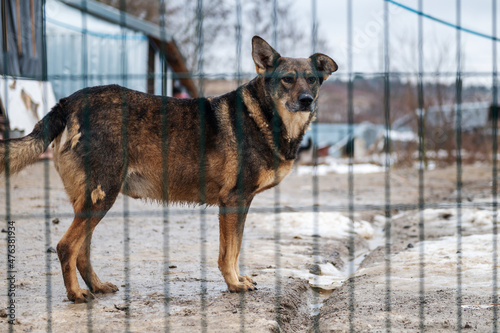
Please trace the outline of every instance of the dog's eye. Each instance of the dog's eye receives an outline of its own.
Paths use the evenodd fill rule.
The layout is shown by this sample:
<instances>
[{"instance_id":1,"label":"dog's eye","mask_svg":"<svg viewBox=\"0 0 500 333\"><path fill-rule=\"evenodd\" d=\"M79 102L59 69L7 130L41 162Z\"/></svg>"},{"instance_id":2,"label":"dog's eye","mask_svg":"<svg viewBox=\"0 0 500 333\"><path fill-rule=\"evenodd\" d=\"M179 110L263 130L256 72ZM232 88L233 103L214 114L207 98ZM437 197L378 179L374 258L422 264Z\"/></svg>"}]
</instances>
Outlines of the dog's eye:
<instances>
[{"instance_id":1,"label":"dog's eye","mask_svg":"<svg viewBox=\"0 0 500 333\"><path fill-rule=\"evenodd\" d=\"M312 84L316 83L317 79L316 77L312 76L311 76L307 78L307 82L310 84Z\"/></svg>"},{"instance_id":2,"label":"dog's eye","mask_svg":"<svg viewBox=\"0 0 500 333\"><path fill-rule=\"evenodd\" d=\"M284 83L291 84L294 82L294 77L290 76L286 76L282 78L282 80Z\"/></svg>"}]
</instances>

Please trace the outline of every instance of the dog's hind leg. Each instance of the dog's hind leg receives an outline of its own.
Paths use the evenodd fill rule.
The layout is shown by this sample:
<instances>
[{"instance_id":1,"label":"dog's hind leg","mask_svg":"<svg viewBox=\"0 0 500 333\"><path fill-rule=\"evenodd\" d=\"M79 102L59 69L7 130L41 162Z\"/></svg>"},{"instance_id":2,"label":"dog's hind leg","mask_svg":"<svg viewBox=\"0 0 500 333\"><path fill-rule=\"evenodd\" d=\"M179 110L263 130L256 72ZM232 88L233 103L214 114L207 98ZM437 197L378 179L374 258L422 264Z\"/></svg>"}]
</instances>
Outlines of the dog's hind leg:
<instances>
[{"instance_id":1,"label":"dog's hind leg","mask_svg":"<svg viewBox=\"0 0 500 333\"><path fill-rule=\"evenodd\" d=\"M57 248L68 298L76 303L85 302L93 297L92 292L111 292L117 290L116 286L108 283L102 283L95 273L90 263L90 242L94 229L114 203L120 190L120 172L110 172L111 168L105 168L91 172L88 178L70 155L62 156L58 169L74 209L75 217L71 225L58 244ZM76 271L77 267L90 290L81 289L78 283Z\"/></svg>"},{"instance_id":2,"label":"dog's hind leg","mask_svg":"<svg viewBox=\"0 0 500 333\"><path fill-rule=\"evenodd\" d=\"M106 282L101 282L94 270L91 264L90 257L90 248L93 229L87 234L78 254L77 261L76 265L82 277L89 289L93 293L112 293L118 291L118 287L112 283Z\"/></svg>"},{"instance_id":3,"label":"dog's hind leg","mask_svg":"<svg viewBox=\"0 0 500 333\"><path fill-rule=\"evenodd\" d=\"M240 205L236 202L230 202L221 203L219 209L220 244L218 264L221 272L228 286L229 291L236 292L252 291L257 289L251 278L247 276L240 276L239 273L238 261L242 240L246 216L250 205L251 199L241 200Z\"/></svg>"},{"instance_id":4,"label":"dog's hind leg","mask_svg":"<svg viewBox=\"0 0 500 333\"><path fill-rule=\"evenodd\" d=\"M72 200L75 212L75 218L63 237L57 245L57 250L62 269L65 286L67 291L68 299L77 303L85 302L94 297L91 292L113 292L119 289L110 283L102 283L94 272L90 262L90 243L93 231L97 225L114 203L119 191L119 186L114 190L110 190L106 193L99 185L89 195L85 195L85 191L80 191L80 196L76 200ZM81 289L78 284L76 272L77 267L90 290ZM74 198L69 191L70 197ZM81 199L86 196L88 199Z\"/></svg>"}]
</instances>

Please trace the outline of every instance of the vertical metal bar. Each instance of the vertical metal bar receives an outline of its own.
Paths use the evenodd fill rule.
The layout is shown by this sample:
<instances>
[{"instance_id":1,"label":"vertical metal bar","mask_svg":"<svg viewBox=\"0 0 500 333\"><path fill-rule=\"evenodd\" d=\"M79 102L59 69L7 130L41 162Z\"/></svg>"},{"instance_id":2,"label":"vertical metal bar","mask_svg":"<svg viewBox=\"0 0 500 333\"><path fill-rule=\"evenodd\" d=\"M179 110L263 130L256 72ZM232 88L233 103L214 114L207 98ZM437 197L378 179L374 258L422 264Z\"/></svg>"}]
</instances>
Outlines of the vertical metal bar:
<instances>
[{"instance_id":1,"label":"vertical metal bar","mask_svg":"<svg viewBox=\"0 0 500 333\"><path fill-rule=\"evenodd\" d=\"M353 128L354 120L353 97L353 86L354 82L353 65L353 13L352 0L347 0L347 36L348 48L347 52L348 58L347 64L348 68L347 97L348 136L348 149L349 153L348 162L348 202L350 225L350 233L348 242L349 258L349 276L351 277L354 273L355 244L354 237L354 187L353 164L354 150L352 145L354 138ZM351 333L356 332L354 318L355 306L355 284L354 279L350 278L348 279L349 293L349 330Z\"/></svg>"},{"instance_id":2,"label":"vertical metal bar","mask_svg":"<svg viewBox=\"0 0 500 333\"><path fill-rule=\"evenodd\" d=\"M317 0L312 0L311 3L312 9L311 7L312 13L312 30L311 34L312 38L312 52L313 54L317 52L318 36L318 28L317 7Z\"/></svg>"},{"instance_id":3,"label":"vertical metal bar","mask_svg":"<svg viewBox=\"0 0 500 333\"><path fill-rule=\"evenodd\" d=\"M206 99L204 97L204 36L203 31L204 15L203 0L197 0L196 14L197 24L196 30L197 30L198 69L199 77L198 83L199 95L200 96L198 104L199 112L199 127L200 131L199 138L199 166L200 202L202 205L206 203L206 175L205 166L206 158L205 125L206 121L205 108ZM201 290L200 294L201 298L201 328L202 332L207 332L207 285L206 280L207 276L206 267L206 241L207 237L206 226L206 213L204 208L200 208L200 268L201 272L200 286Z\"/></svg>"},{"instance_id":4,"label":"vertical metal bar","mask_svg":"<svg viewBox=\"0 0 500 333\"><path fill-rule=\"evenodd\" d=\"M241 0L236 0L236 27L235 25L236 31L235 30L236 38L236 73L237 85L240 86L242 82L242 69L241 65L242 61L241 57L242 53L242 9Z\"/></svg>"},{"instance_id":5,"label":"vertical metal bar","mask_svg":"<svg viewBox=\"0 0 500 333\"><path fill-rule=\"evenodd\" d=\"M385 138L384 142L385 162L385 235L385 275L386 279L385 284L385 308L386 314L385 323L386 329L389 333L391 330L391 318L390 313L392 309L391 302L391 227L391 202L390 179L391 157L390 116L390 43L389 39L390 38L388 1L384 1L384 112Z\"/></svg>"},{"instance_id":6,"label":"vertical metal bar","mask_svg":"<svg viewBox=\"0 0 500 333\"><path fill-rule=\"evenodd\" d=\"M8 45L8 33L7 14L7 0L1 0L1 4L2 26L2 39L3 37L2 46L2 50L5 54L4 65L4 74L6 74L8 69L7 63L8 63L7 59Z\"/></svg>"},{"instance_id":7,"label":"vertical metal bar","mask_svg":"<svg viewBox=\"0 0 500 333\"><path fill-rule=\"evenodd\" d=\"M45 226L45 249L48 249L51 245L51 233L50 229L51 225L50 204L50 160L46 157L43 162L44 166L44 202L45 210L44 208ZM52 253L50 251L46 251L45 259L46 279L46 300L47 322L47 331L52 331L52 301L51 266ZM50 143L49 140L49 122L44 122L43 134L44 146L48 147ZM42 88L42 93L46 98L47 94L47 82L44 82ZM48 112L46 103L44 105L44 110L43 114L46 115Z\"/></svg>"},{"instance_id":8,"label":"vertical metal bar","mask_svg":"<svg viewBox=\"0 0 500 333\"><path fill-rule=\"evenodd\" d=\"M46 82L50 79L48 79L47 54L47 49L46 28L46 12L45 10L46 0L42 0L42 17L41 21L42 27L41 41L42 39L41 48L42 48L41 52L42 74L42 80Z\"/></svg>"},{"instance_id":9,"label":"vertical metal bar","mask_svg":"<svg viewBox=\"0 0 500 333\"><path fill-rule=\"evenodd\" d=\"M9 228L11 221L11 195L10 188L11 190L10 173L10 147L9 142L10 134L8 102L8 78L7 74L8 68L8 61L9 57L8 52L7 13L7 7L6 0L2 0L2 27L3 41L2 46L3 68L4 93L5 99L4 98L5 122L5 135L3 144L5 149L4 165L5 175L5 186L6 194L5 198L6 216L6 230L13 230ZM15 249L13 254L9 252L9 243L7 242L5 247L6 265L6 272L10 272L15 269L15 265L9 265L9 254L15 255ZM8 300L9 304L14 304L15 300L13 293L9 292L10 285L7 282L7 287L5 291L8 296ZM8 320L8 329L9 333L14 333L14 320Z\"/></svg>"},{"instance_id":10,"label":"vertical metal bar","mask_svg":"<svg viewBox=\"0 0 500 333\"><path fill-rule=\"evenodd\" d=\"M124 259L125 289L124 297L125 305L125 332L131 332L130 323L131 317L130 310L131 298L130 273L131 269L130 256L130 214L129 199L128 195L129 187L126 176L123 185L123 201L124 243ZM129 111L128 98L126 90L122 86L121 93L122 127L121 125L123 170L123 175L127 175L129 164L129 133L128 129L129 121ZM128 82L127 71L127 46L126 23L126 0L120 0L120 19L121 37L120 54L121 70L120 76L122 85L126 86Z\"/></svg>"},{"instance_id":11,"label":"vertical metal bar","mask_svg":"<svg viewBox=\"0 0 500 333\"><path fill-rule=\"evenodd\" d=\"M456 182L456 191L457 195L456 199L457 219L456 227L457 237L457 259L457 273L456 271L457 279L456 306L457 314L457 331L461 333L462 327L462 158L461 154L462 144L462 112L461 108L462 100L462 84L461 61L461 30L456 28L456 63L457 67L456 74L456 113L455 117L456 123L456 165L457 169ZM456 23L457 27L461 27L461 0L456 0Z\"/></svg>"},{"instance_id":12,"label":"vertical metal bar","mask_svg":"<svg viewBox=\"0 0 500 333\"><path fill-rule=\"evenodd\" d=\"M166 24L166 0L160 0L160 27L161 31L160 32L161 38L160 53L161 75L161 92L162 96L167 96L168 92L167 91L167 87L168 85L167 80L169 79L167 74L168 72L168 64L166 58L166 51L167 53L166 46L167 41Z\"/></svg>"},{"instance_id":13,"label":"vertical metal bar","mask_svg":"<svg viewBox=\"0 0 500 333\"><path fill-rule=\"evenodd\" d=\"M82 19L82 27L81 54L82 60L81 65L83 85L84 89L83 96L83 133L90 133L90 114L88 90L88 64L87 15L87 1L82 0L82 9L81 13ZM90 145L90 139L89 135L83 135L83 145L84 155L83 159L85 178L85 198L84 202L83 215L85 219L85 226L87 230L91 229L91 188L91 178L90 159L89 155L91 150ZM87 304L87 328L88 332L93 332L92 317L92 307L90 301Z\"/></svg>"},{"instance_id":14,"label":"vertical metal bar","mask_svg":"<svg viewBox=\"0 0 500 333\"><path fill-rule=\"evenodd\" d=\"M419 283L419 330L423 333L425 330L425 286L424 282L425 276L425 247L424 243L425 237L424 213L425 207L424 188L425 152L425 120L423 78L423 60L424 56L423 51L423 19L422 15L418 15L418 74L417 78L418 112L419 167L418 171L419 193L419 200L418 204L419 212ZM423 13L423 0L419 0L418 4L419 12Z\"/></svg>"},{"instance_id":15,"label":"vertical metal bar","mask_svg":"<svg viewBox=\"0 0 500 333\"><path fill-rule=\"evenodd\" d=\"M312 209L313 213L313 234L320 236L319 225L319 184L317 171L318 161L318 116L317 114L312 124L313 160L312 186L313 190L313 205ZM317 37L318 32L317 27L318 27L317 8L317 0L311 0L312 23L311 26L312 54L316 53L318 36ZM313 260L316 265L320 264L320 237L313 237ZM319 332L320 328L319 325L321 317L321 312L319 311L313 318L313 328L314 332ZM314 293L314 303L318 302L317 297L319 296ZM319 276L315 276L316 284L318 284Z\"/></svg>"},{"instance_id":16,"label":"vertical metal bar","mask_svg":"<svg viewBox=\"0 0 500 333\"><path fill-rule=\"evenodd\" d=\"M204 33L203 29L204 21L204 15L203 0L197 0L196 15L197 27L196 25L197 39L197 64L199 77L198 88L200 97L204 96L204 52Z\"/></svg>"},{"instance_id":17,"label":"vertical metal bar","mask_svg":"<svg viewBox=\"0 0 500 333\"><path fill-rule=\"evenodd\" d=\"M273 0L272 5L272 15L271 20L272 18L273 34L273 46L277 51L279 48L278 41L279 33L279 29L278 20L279 22L278 13L278 2L277 0Z\"/></svg>"},{"instance_id":18,"label":"vertical metal bar","mask_svg":"<svg viewBox=\"0 0 500 333\"><path fill-rule=\"evenodd\" d=\"M275 318L279 328L281 327L282 321L282 313L281 298L282 294L281 277L281 224L280 190L280 186L279 185L274 188L274 211L275 223L274 227L275 263L276 268L275 283ZM273 154L273 167L275 171L275 177L277 177L277 172L279 165L280 137L280 119L276 108L274 106L272 120L274 149ZM272 5L272 10L273 42L273 47L278 51L278 36L279 32L278 17L278 4L277 0L273 0Z\"/></svg>"},{"instance_id":19,"label":"vertical metal bar","mask_svg":"<svg viewBox=\"0 0 500 333\"><path fill-rule=\"evenodd\" d=\"M51 245L50 205L50 181L49 174L50 168L49 163L50 163L49 159L45 159L44 164L44 179L45 201L45 248L48 249ZM46 301L47 323L47 332L52 332L52 283L51 264L52 254L50 251L46 251L45 259L46 281ZM45 10L45 0L42 0L42 23L42 46L41 59L42 67L43 93L44 98L47 102L47 83L48 85L47 76L46 39ZM49 147L49 126L48 122L45 122L43 133L44 146ZM34 16L35 14L33 0L31 4L32 24L34 25L36 21ZM44 117L48 112L47 105L45 102L44 107ZM32 27L32 33L36 30ZM36 48L36 40L34 43Z\"/></svg>"},{"instance_id":20,"label":"vertical metal bar","mask_svg":"<svg viewBox=\"0 0 500 333\"><path fill-rule=\"evenodd\" d=\"M492 244L493 249L492 254L492 303L498 303L498 216L498 155L498 86L497 51L497 0L492 0L492 85L492 104L491 109L492 131L492 208L493 212L492 217L492 231L493 235ZM493 310L492 318L493 326L493 332L498 332L498 308L494 305Z\"/></svg>"},{"instance_id":21,"label":"vertical metal bar","mask_svg":"<svg viewBox=\"0 0 500 333\"><path fill-rule=\"evenodd\" d=\"M243 106L243 98L238 89L236 96L236 133L238 165L237 170L243 170ZM236 0L236 24L235 28L236 46L236 79L238 88L242 82L241 56L242 50L242 11L241 0ZM237 181L238 197L238 215L246 209L244 199L244 185L243 172L238 171ZM245 315L246 311L245 294L240 292L239 299L239 303L240 309L239 313L240 317L240 332L245 332ZM243 243L240 250L239 261L240 267L244 267L244 258Z\"/></svg>"},{"instance_id":22,"label":"vertical metal bar","mask_svg":"<svg viewBox=\"0 0 500 333\"><path fill-rule=\"evenodd\" d=\"M82 56L81 66L82 74L81 78L83 81L83 86L86 87L88 86L88 43L87 36L88 38L87 21L87 0L81 0L82 6L81 14L82 18L82 37L81 42L82 52L81 56Z\"/></svg>"},{"instance_id":23,"label":"vertical metal bar","mask_svg":"<svg viewBox=\"0 0 500 333\"><path fill-rule=\"evenodd\" d=\"M164 295L164 310L165 332L170 332L171 328L170 324L170 236L170 228L168 202L169 199L168 186L168 113L166 95L167 81L166 43L167 39L166 26L166 0L160 0L160 34L161 38L160 45L160 56L162 72L162 91L161 120L162 154L162 197L163 205L162 209L163 219L163 251L164 259L163 263Z\"/></svg>"}]
</instances>

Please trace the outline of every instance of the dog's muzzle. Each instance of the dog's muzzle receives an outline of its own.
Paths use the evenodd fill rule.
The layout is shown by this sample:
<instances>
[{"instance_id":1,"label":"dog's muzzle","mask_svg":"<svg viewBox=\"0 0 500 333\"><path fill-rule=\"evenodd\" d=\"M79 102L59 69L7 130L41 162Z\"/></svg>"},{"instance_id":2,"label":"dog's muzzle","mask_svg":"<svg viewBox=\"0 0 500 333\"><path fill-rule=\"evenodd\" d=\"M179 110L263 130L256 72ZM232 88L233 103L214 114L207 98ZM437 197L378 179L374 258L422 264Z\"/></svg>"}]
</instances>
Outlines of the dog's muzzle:
<instances>
[{"instance_id":1,"label":"dog's muzzle","mask_svg":"<svg viewBox=\"0 0 500 333\"><path fill-rule=\"evenodd\" d=\"M310 94L304 93L302 94L300 94L298 98L300 104L303 108L305 110L309 110L314 100L312 96Z\"/></svg>"},{"instance_id":2,"label":"dog's muzzle","mask_svg":"<svg viewBox=\"0 0 500 333\"><path fill-rule=\"evenodd\" d=\"M307 93L303 93L298 96L298 100L294 103L289 105L287 103L287 107L290 112L312 112L314 108L313 107L314 101L313 96Z\"/></svg>"}]
</instances>

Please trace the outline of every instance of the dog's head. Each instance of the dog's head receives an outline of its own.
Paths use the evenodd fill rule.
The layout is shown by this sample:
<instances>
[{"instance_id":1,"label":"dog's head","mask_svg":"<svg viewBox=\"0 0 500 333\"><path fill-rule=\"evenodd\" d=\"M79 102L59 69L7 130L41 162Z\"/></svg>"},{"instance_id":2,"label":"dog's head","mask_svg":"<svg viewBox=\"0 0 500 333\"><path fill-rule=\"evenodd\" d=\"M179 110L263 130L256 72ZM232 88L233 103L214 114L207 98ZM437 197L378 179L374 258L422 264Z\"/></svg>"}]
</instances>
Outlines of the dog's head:
<instances>
[{"instance_id":1,"label":"dog's head","mask_svg":"<svg viewBox=\"0 0 500 333\"><path fill-rule=\"evenodd\" d=\"M290 112L312 112L316 110L320 86L330 75L338 69L337 64L329 57L323 54L317 53L306 59L300 58L289 58L283 57L270 46L266 41L256 35L252 40L253 49L252 54L256 67L257 73L265 78L267 89L271 94L279 109L283 106Z\"/></svg>"}]
</instances>

